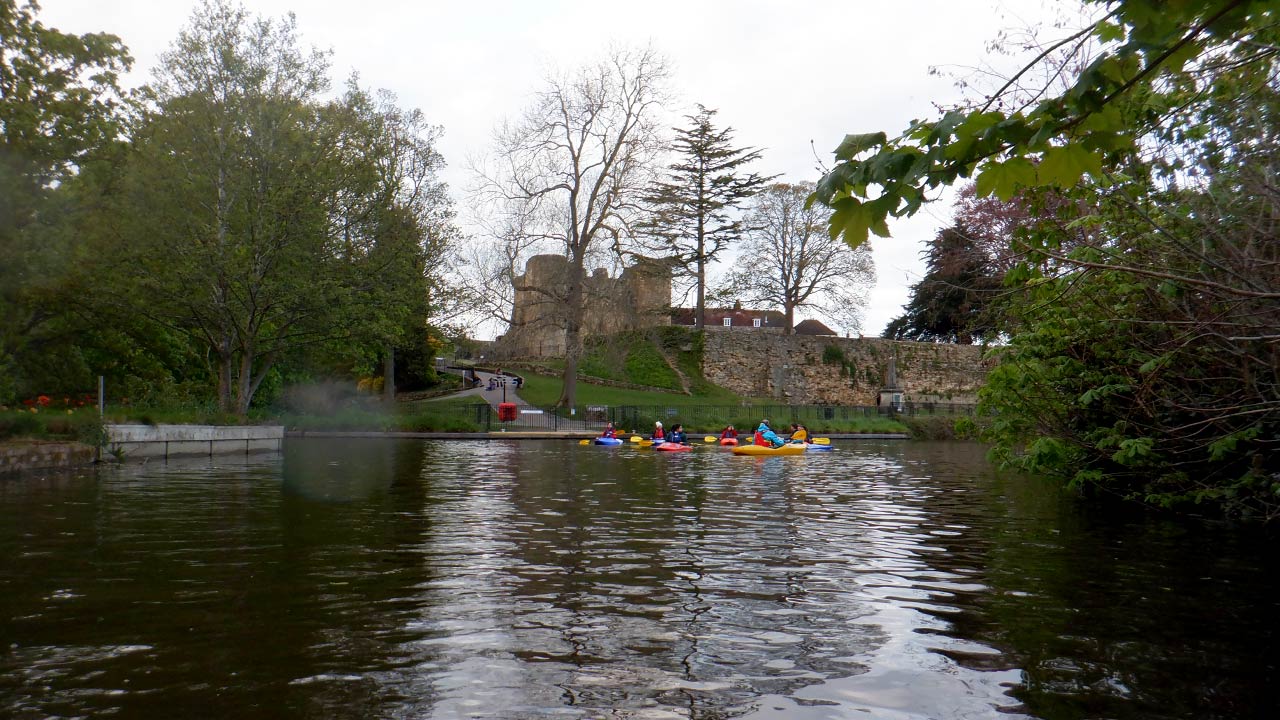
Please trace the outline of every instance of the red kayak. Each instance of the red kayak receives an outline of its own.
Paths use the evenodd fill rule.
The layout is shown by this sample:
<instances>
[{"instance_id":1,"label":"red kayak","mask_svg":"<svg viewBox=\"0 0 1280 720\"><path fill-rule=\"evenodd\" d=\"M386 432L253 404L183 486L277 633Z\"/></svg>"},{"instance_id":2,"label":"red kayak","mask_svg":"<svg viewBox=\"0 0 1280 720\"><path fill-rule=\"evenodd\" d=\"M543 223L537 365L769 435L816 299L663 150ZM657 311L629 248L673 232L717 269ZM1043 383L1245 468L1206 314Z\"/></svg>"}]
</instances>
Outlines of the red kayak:
<instances>
[{"instance_id":1,"label":"red kayak","mask_svg":"<svg viewBox=\"0 0 1280 720\"><path fill-rule=\"evenodd\" d=\"M652 449L659 451L674 452L691 451L691 446L679 443L665 442L663 443L654 445Z\"/></svg>"},{"instance_id":2,"label":"red kayak","mask_svg":"<svg viewBox=\"0 0 1280 720\"><path fill-rule=\"evenodd\" d=\"M722 438L719 442L720 445L725 446L734 446L738 445L738 440L735 438Z\"/></svg>"}]
</instances>

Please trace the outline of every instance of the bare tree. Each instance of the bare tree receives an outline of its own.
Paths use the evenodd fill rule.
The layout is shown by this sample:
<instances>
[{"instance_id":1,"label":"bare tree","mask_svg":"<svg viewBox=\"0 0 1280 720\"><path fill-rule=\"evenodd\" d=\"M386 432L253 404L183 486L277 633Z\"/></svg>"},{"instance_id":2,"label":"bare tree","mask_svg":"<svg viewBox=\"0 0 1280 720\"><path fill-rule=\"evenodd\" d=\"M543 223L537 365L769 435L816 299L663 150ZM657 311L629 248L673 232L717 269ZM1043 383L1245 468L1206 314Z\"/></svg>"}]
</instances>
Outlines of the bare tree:
<instances>
[{"instance_id":1,"label":"bare tree","mask_svg":"<svg viewBox=\"0 0 1280 720\"><path fill-rule=\"evenodd\" d=\"M522 273L526 261L539 250L539 241L529 230L529 221L515 208L484 207L476 215L475 224L482 229L477 237L470 239L461 255L456 271L458 285L467 308L467 319L471 325L497 325L503 328L510 328L512 324L515 299L514 279Z\"/></svg>"},{"instance_id":2,"label":"bare tree","mask_svg":"<svg viewBox=\"0 0 1280 720\"><path fill-rule=\"evenodd\" d=\"M620 251L623 240L631 236L631 227L662 147L657 115L668 73L664 61L653 49L615 49L600 63L584 66L567 76L552 77L520 119L503 124L497 131L490 167L481 170L480 195L491 203L523 206L519 214L525 221L520 233L522 240L552 244L562 249L569 261L569 273L558 301L564 306L565 356L563 391L557 405L572 407L575 401L577 368L581 354L587 262L606 245Z\"/></svg>"},{"instance_id":3,"label":"bare tree","mask_svg":"<svg viewBox=\"0 0 1280 720\"><path fill-rule=\"evenodd\" d=\"M861 309L865 306L867 291L874 282L875 270L869 247L865 244L853 249L827 232L827 212L819 206L806 207L806 199L813 191L813 184L783 184L774 184L755 197L746 224L751 228L745 236L741 254L718 295L782 308L785 318L785 332L793 333L796 308L811 307L849 329L856 328Z\"/></svg>"}]
</instances>

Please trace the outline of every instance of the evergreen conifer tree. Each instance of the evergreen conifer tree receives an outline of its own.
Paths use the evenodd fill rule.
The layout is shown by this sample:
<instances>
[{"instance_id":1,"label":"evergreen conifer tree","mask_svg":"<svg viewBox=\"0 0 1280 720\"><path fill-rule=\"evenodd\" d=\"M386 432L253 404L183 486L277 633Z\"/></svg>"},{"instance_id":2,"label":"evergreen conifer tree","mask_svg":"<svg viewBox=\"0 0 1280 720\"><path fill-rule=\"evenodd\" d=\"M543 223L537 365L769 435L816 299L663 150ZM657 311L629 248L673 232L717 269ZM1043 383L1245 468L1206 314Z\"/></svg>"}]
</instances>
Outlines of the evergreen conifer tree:
<instances>
[{"instance_id":1,"label":"evergreen conifer tree","mask_svg":"<svg viewBox=\"0 0 1280 720\"><path fill-rule=\"evenodd\" d=\"M734 148L732 142L733 128L716 128L712 121L717 111L699 104L697 114L685 116L692 123L686 128L677 128L673 146L680 158L668 167L667 179L653 182L645 199L653 213L643 227L652 249L671 253L696 285L695 328L704 328L708 264L740 237L745 228L737 212L745 201L757 193L773 178L739 171L743 166L760 158L761 150L753 148Z\"/></svg>"}]
</instances>

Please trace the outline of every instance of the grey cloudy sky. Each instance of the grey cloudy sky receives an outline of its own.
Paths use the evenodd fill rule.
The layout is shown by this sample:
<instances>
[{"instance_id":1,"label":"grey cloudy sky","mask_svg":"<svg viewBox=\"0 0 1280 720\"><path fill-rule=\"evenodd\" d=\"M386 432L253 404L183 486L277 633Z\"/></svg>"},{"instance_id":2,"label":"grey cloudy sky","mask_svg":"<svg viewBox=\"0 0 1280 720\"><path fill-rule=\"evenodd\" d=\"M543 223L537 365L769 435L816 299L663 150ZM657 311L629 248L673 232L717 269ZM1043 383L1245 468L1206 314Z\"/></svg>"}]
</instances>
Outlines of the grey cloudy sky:
<instances>
[{"instance_id":1,"label":"grey cloudy sky","mask_svg":"<svg viewBox=\"0 0 1280 720\"><path fill-rule=\"evenodd\" d=\"M673 125L697 103L719 110L718 121L736 128L738 143L765 149L757 170L793 181L818 179L817 163L826 161L845 133L884 130L893 136L912 119L935 115L933 103L949 104L960 97L950 78L929 74L930 67L976 66L984 62L986 44L1003 28L1025 26L1049 15L1050 0L852 0L772 2L761 0L651 0L645 3L564 0L544 1L437 2L428 0L246 0L253 13L275 17L294 11L304 43L333 50L332 69L335 83L357 70L364 85L395 91L404 107L417 107L446 131L440 148L450 166L445 176L461 204L461 190L471 184L466 159L484 154L494 125L526 108L549 68L569 68L597 58L611 44L652 44L671 60L676 105L671 108ZM43 22L69 32L105 31L120 35L136 59L130 85L145 82L158 58L190 16L195 0L41 0ZM922 243L950 220L950 206L942 201L909 220L891 223L892 238L872 242L879 277L864 318L863 333L877 335L908 299L909 285L920 277Z\"/></svg>"}]
</instances>

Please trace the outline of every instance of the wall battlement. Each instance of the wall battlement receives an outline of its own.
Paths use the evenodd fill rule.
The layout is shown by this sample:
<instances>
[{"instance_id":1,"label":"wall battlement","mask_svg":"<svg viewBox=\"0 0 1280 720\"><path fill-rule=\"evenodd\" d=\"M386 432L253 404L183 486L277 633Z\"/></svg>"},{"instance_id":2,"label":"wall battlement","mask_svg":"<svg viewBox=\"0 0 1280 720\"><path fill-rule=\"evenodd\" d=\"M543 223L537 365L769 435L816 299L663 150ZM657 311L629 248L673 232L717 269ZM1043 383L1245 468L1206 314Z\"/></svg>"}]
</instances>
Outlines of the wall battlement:
<instances>
[{"instance_id":1,"label":"wall battlement","mask_svg":"<svg viewBox=\"0 0 1280 720\"><path fill-rule=\"evenodd\" d=\"M584 335L602 335L640 328L670 324L670 303L672 275L670 261L640 257L616 278L611 278L605 269L597 269L587 277L584 291L586 306L582 329ZM556 357L565 355L565 311L570 265L566 257L558 255L538 255L527 260L524 274L513 279L515 297L511 327L501 340L502 352L511 357Z\"/></svg>"}]
</instances>

